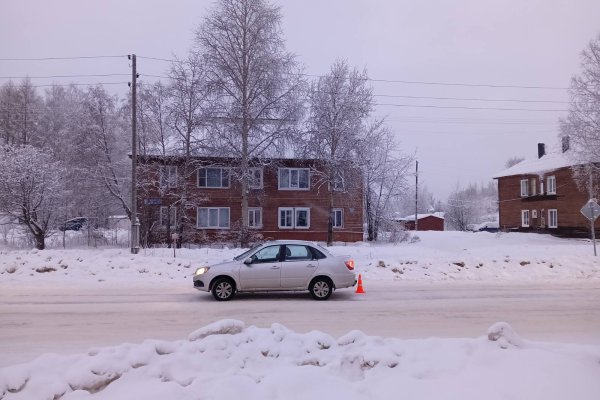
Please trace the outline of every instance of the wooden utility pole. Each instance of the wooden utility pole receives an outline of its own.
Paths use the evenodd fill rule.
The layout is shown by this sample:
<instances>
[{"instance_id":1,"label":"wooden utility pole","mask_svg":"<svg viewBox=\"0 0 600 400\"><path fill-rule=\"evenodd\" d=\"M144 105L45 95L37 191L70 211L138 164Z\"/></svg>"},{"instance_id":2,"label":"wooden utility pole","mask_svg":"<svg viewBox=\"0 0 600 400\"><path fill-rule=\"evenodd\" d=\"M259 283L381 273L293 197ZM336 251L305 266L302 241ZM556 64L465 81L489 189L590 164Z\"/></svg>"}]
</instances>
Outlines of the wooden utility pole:
<instances>
[{"instance_id":1,"label":"wooden utility pole","mask_svg":"<svg viewBox=\"0 0 600 400\"><path fill-rule=\"evenodd\" d=\"M129 55L132 65L132 75L131 90L132 100L131 104L132 110L132 163L131 186L131 253L136 255L139 251L139 223L137 217L137 179L136 175L137 155L137 117L136 113L137 105L137 100L136 83L137 79L136 62L136 54Z\"/></svg>"},{"instance_id":2,"label":"wooden utility pole","mask_svg":"<svg viewBox=\"0 0 600 400\"><path fill-rule=\"evenodd\" d=\"M415 183L415 224L414 230L417 231L418 229L418 159L416 162Z\"/></svg>"}]
</instances>

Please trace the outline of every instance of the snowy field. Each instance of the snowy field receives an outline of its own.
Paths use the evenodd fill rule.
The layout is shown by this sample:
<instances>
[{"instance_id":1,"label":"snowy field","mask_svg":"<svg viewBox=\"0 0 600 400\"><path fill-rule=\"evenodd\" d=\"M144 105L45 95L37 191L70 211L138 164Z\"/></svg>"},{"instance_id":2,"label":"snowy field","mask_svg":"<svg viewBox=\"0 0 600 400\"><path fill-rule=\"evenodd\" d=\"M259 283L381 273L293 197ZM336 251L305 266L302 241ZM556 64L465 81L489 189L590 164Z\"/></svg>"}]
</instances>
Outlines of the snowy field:
<instances>
[{"instance_id":1,"label":"snowy field","mask_svg":"<svg viewBox=\"0 0 600 400\"><path fill-rule=\"evenodd\" d=\"M415 243L385 244L372 245L365 243L334 246L329 249L335 254L348 254L354 258L357 272L370 281L496 281L520 283L525 282L558 282L600 279L600 263L594 255L590 240L560 239L545 235L512 233L418 232L419 241ZM196 268L228 260L241 253L240 249L217 249L213 248L191 249L177 249L174 257L173 248L142 249L138 255L131 255L128 248L113 249L105 248L96 249L85 247L81 249L29 251L0 250L0 284L5 282L34 283L39 281L70 285L74 282L83 285L106 284L115 285L179 283L191 277Z\"/></svg>"},{"instance_id":2,"label":"snowy field","mask_svg":"<svg viewBox=\"0 0 600 400\"><path fill-rule=\"evenodd\" d=\"M559 239L543 235L440 232L423 232L416 243L334 246L334 254L352 254L367 286L367 295L358 298L349 290L338 292L325 304L312 301L308 296L275 296L245 295L223 305L213 302L210 295L193 291L190 277L196 267L229 259L241 251L237 249L181 249L173 256L173 249L148 249L133 257L127 249L0 250L0 332L18 346L27 328L10 309L30 309L36 320L51 308L57 308L61 324L68 320L67 331L85 335L86 329L118 329L109 323L120 315L114 310L98 321L92 310L101 305L103 311L132 307L129 322L146 338L68 355L46 354L28 362L0 367L0 399L241 399L302 399L318 397L337 399L450 399L597 400L600 396L600 345L532 341L518 335L508 324L491 322L476 335L454 338L424 337L403 340L393 335L377 336L362 332L362 320L350 329L353 311L364 308L374 322L379 318L383 327L399 315L388 312L402 301L404 310L422 310L420 305L432 292L410 299L416 293L394 290L408 286L439 288L441 315L423 308L422 312L436 318L447 312L444 305L480 302L478 311L494 315L494 322L508 320L510 307L519 308L524 301L532 303L531 320L569 313L569 298L586 308L578 319L590 320L592 333L597 325L597 315L584 315L598 311L600 268L589 241ZM205 311L214 319L195 326L200 329L163 340L143 322L155 307L158 316L162 312L180 318ZM90 312L69 314L87 291L90 298L103 291L135 297L134 293L146 293L149 298L157 287L170 303L113 303L110 297L80 307ZM38 329L26 338L42 337L66 348L76 334L62 337L55 331ZM310 330L305 328L330 315L344 320L343 329ZM539 288L535 293L517 297L493 312L499 296L512 297L511 287ZM555 291L566 309L547 313L541 294ZM281 325L290 309L296 309L302 332ZM261 309L261 316L271 315L271 325L260 319L260 327L252 323L247 307ZM459 310L456 314L456 325L472 317ZM571 291L581 288L585 300L576 300ZM62 293L48 298L49 305L40 304L47 293ZM463 288L474 287L479 293L473 298ZM485 299L487 288L502 287L502 291L489 291L491 298ZM22 305L10 297L16 293L24 299ZM235 315L238 320L226 319L226 315ZM39 295L40 300L31 301L30 296Z\"/></svg>"}]
</instances>

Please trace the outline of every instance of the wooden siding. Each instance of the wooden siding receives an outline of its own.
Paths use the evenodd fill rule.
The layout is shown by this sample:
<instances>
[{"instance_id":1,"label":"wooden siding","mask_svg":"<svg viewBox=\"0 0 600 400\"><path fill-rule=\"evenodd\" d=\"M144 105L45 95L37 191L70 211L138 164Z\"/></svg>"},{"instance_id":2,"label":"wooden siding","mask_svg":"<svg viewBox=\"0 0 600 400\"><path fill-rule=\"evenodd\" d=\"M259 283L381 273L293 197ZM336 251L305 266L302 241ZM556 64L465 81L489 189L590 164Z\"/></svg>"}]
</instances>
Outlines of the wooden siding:
<instances>
[{"instance_id":1,"label":"wooden siding","mask_svg":"<svg viewBox=\"0 0 600 400\"><path fill-rule=\"evenodd\" d=\"M327 184L320 184L318 164L313 160L289 160L281 159L263 167L263 188L249 190L249 207L262 207L263 228L250 230L260 234L264 240L297 239L316 241L326 241L327 235L329 200L329 189ZM241 203L241 185L230 177L230 188L198 188L196 172L186 180L189 196L187 215L194 225L187 228L185 242L200 243L216 241L234 241L241 225L242 212ZM353 180L361 183L354 187L347 187L345 191L334 191L334 208L343 209L343 227L334 229L333 241L354 242L363 240L363 187L359 172L349 169L344 173L349 174L347 181ZM175 194L179 188L166 190L162 194L155 186L149 185L146 191L138 191L138 201L140 213L149 223L159 221L160 206L171 205L179 199ZM228 207L230 211L230 229L200 229L196 227L197 207ZM311 168L309 190L298 189L280 190L278 186L278 168ZM282 229L278 227L279 207L297 207L310 208L310 227L306 229ZM147 180L158 182L160 160L146 160L143 170ZM152 231L151 243L164 243L167 239L167 231L162 228ZM196 167L211 166L209 167L227 166L226 160L211 159L204 161L200 159ZM149 199L153 199L156 204L147 204ZM163 165L175 165L172 158L169 163ZM177 207L177 213L181 212L181 207Z\"/></svg>"},{"instance_id":2,"label":"wooden siding","mask_svg":"<svg viewBox=\"0 0 600 400\"><path fill-rule=\"evenodd\" d=\"M444 231L444 219L431 215L418 220L417 231ZM404 221L404 228L407 230L414 230L415 226L414 221Z\"/></svg>"},{"instance_id":3,"label":"wooden siding","mask_svg":"<svg viewBox=\"0 0 600 400\"><path fill-rule=\"evenodd\" d=\"M557 170L540 175L521 175L498 178L499 212L499 222L501 230L511 230L541 232L567 236L588 236L590 223L579 211L588 200L588 195L577 188L570 168L562 168ZM536 180L536 195L521 198L521 179ZM544 191L547 191L546 177L555 175L556 181L556 194L540 194L540 179L544 179ZM557 228L548 228L548 209L557 209ZM530 223L528 228L521 226L521 210L530 210ZM595 226L596 231L600 226L600 221L597 219ZM537 217L533 218L534 209L537 213Z\"/></svg>"}]
</instances>

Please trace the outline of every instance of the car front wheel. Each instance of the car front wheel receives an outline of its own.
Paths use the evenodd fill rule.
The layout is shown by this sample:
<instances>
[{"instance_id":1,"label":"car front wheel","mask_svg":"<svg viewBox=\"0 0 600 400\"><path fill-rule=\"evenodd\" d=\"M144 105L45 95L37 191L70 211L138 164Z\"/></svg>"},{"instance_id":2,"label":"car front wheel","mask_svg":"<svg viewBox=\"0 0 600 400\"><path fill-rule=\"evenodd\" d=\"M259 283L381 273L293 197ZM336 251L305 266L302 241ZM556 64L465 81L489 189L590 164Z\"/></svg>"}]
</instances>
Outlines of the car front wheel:
<instances>
[{"instance_id":1,"label":"car front wheel","mask_svg":"<svg viewBox=\"0 0 600 400\"><path fill-rule=\"evenodd\" d=\"M309 289L313 299L318 300L327 300L331 295L333 291L333 285L331 281L327 278L315 278L311 283Z\"/></svg>"},{"instance_id":2,"label":"car front wheel","mask_svg":"<svg viewBox=\"0 0 600 400\"><path fill-rule=\"evenodd\" d=\"M225 301L229 300L234 296L235 292L235 286L233 282L229 279L225 278L220 278L215 281L212 287L211 291L215 299L219 301Z\"/></svg>"}]
</instances>

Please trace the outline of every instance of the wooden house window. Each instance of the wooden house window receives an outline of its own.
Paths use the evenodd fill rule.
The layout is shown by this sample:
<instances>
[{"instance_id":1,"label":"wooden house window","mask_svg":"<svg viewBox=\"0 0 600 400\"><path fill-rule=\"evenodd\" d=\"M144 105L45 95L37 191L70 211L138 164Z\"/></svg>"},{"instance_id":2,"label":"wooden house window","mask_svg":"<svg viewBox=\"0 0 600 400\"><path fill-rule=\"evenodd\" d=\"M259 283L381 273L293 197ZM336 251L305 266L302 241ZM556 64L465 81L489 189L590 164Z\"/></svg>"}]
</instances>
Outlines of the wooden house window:
<instances>
[{"instance_id":1,"label":"wooden house window","mask_svg":"<svg viewBox=\"0 0 600 400\"><path fill-rule=\"evenodd\" d=\"M546 178L547 194L556 194L556 180L555 176L549 176Z\"/></svg>"},{"instance_id":2,"label":"wooden house window","mask_svg":"<svg viewBox=\"0 0 600 400\"><path fill-rule=\"evenodd\" d=\"M525 197L529 196L529 194L528 187L529 189L528 181L527 179L523 179L520 181L521 185L521 197Z\"/></svg>"},{"instance_id":3,"label":"wooden house window","mask_svg":"<svg viewBox=\"0 0 600 400\"><path fill-rule=\"evenodd\" d=\"M200 229L228 229L230 225L229 220L230 211L228 207L199 207L197 211L197 227Z\"/></svg>"},{"instance_id":4,"label":"wooden house window","mask_svg":"<svg viewBox=\"0 0 600 400\"><path fill-rule=\"evenodd\" d=\"M310 229L310 208L300 207L295 208L293 207L280 207L278 210L279 216L278 221L279 219L278 225L280 229Z\"/></svg>"},{"instance_id":5,"label":"wooden house window","mask_svg":"<svg viewBox=\"0 0 600 400\"><path fill-rule=\"evenodd\" d=\"M249 187L251 189L259 189L263 188L263 169L261 168L250 168Z\"/></svg>"},{"instance_id":6,"label":"wooden house window","mask_svg":"<svg viewBox=\"0 0 600 400\"><path fill-rule=\"evenodd\" d=\"M217 168L200 168L198 171L198 187L203 188L228 188L230 184L229 175L229 168L215 167Z\"/></svg>"},{"instance_id":7,"label":"wooden house window","mask_svg":"<svg viewBox=\"0 0 600 400\"><path fill-rule=\"evenodd\" d=\"M161 166L159 174L160 174L159 184L161 188L173 188L177 187L177 166Z\"/></svg>"},{"instance_id":8,"label":"wooden house window","mask_svg":"<svg viewBox=\"0 0 600 400\"><path fill-rule=\"evenodd\" d=\"M530 217L529 210L522 210L521 213L521 226L524 227L529 227L530 225Z\"/></svg>"},{"instance_id":9,"label":"wooden house window","mask_svg":"<svg viewBox=\"0 0 600 400\"><path fill-rule=\"evenodd\" d=\"M279 190L309 190L309 180L310 170L307 168L279 168Z\"/></svg>"},{"instance_id":10,"label":"wooden house window","mask_svg":"<svg viewBox=\"0 0 600 400\"><path fill-rule=\"evenodd\" d=\"M556 228L558 227L557 220L557 210L555 209L549 209L548 212L548 227L551 228Z\"/></svg>"},{"instance_id":11,"label":"wooden house window","mask_svg":"<svg viewBox=\"0 0 600 400\"><path fill-rule=\"evenodd\" d=\"M251 228L261 228L262 226L262 208L249 208L248 211L248 226Z\"/></svg>"},{"instance_id":12,"label":"wooden house window","mask_svg":"<svg viewBox=\"0 0 600 400\"><path fill-rule=\"evenodd\" d=\"M343 209L339 208L337 209L333 209L332 212L333 227L336 228L342 228L343 226Z\"/></svg>"},{"instance_id":13,"label":"wooden house window","mask_svg":"<svg viewBox=\"0 0 600 400\"><path fill-rule=\"evenodd\" d=\"M175 227L176 223L176 207L174 206L172 207L162 206L160 207L160 211L159 222L160 226L166 227L168 225L172 227Z\"/></svg>"}]
</instances>

